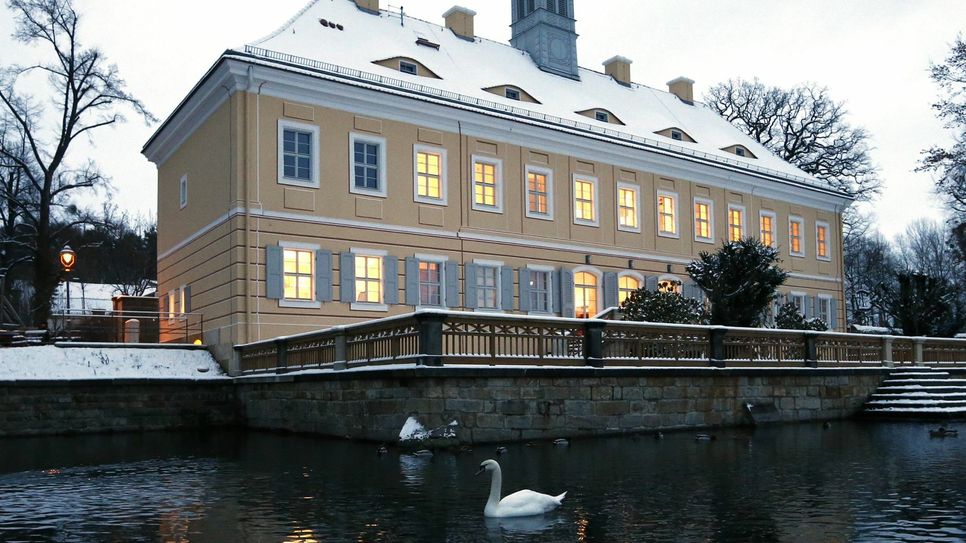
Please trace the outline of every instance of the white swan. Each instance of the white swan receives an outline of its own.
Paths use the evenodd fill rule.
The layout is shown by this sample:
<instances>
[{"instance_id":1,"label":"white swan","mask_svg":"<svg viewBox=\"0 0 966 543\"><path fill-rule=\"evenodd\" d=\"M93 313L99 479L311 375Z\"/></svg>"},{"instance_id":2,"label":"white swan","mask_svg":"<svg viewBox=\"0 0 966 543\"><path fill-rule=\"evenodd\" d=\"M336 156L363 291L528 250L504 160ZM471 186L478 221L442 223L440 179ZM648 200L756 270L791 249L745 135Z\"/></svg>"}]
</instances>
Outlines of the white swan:
<instances>
[{"instance_id":1,"label":"white swan","mask_svg":"<svg viewBox=\"0 0 966 543\"><path fill-rule=\"evenodd\" d=\"M484 510L484 516L494 518L520 517L541 515L559 507L566 495L566 491L558 496L552 496L535 492L530 490L522 490L507 496L501 500L502 474L499 464L494 460L490 459L481 463L477 476L485 471L492 472L490 495Z\"/></svg>"}]
</instances>

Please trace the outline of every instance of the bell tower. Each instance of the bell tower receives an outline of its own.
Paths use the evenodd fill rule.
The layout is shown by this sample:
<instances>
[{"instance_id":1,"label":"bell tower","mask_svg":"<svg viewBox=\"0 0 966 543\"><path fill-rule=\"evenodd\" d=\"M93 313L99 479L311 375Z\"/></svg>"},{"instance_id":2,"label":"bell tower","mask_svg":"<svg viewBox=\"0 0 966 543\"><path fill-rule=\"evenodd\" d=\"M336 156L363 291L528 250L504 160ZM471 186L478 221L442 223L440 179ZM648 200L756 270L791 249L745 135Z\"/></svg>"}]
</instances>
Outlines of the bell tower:
<instances>
[{"instance_id":1,"label":"bell tower","mask_svg":"<svg viewBox=\"0 0 966 543\"><path fill-rule=\"evenodd\" d=\"M512 36L510 42L513 47L529 53L540 69L558 75L579 80L576 45L577 35L575 30L574 7L574 0L512 0Z\"/></svg>"}]
</instances>

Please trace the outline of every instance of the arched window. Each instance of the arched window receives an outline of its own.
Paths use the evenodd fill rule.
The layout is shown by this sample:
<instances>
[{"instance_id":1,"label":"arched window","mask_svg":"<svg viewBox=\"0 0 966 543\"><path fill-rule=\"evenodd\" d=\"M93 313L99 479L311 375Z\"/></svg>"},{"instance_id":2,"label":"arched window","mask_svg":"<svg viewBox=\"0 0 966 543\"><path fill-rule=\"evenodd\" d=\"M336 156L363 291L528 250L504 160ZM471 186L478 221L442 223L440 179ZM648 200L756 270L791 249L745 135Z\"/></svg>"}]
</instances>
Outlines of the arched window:
<instances>
[{"instance_id":1,"label":"arched window","mask_svg":"<svg viewBox=\"0 0 966 543\"><path fill-rule=\"evenodd\" d=\"M591 318L599 312L598 294L599 290L599 280L597 275L588 271L574 273L574 298L575 316L578 318Z\"/></svg>"},{"instance_id":2,"label":"arched window","mask_svg":"<svg viewBox=\"0 0 966 543\"><path fill-rule=\"evenodd\" d=\"M660 277L658 281L658 292L672 293L682 294L682 281L674 276L666 275Z\"/></svg>"},{"instance_id":3,"label":"arched window","mask_svg":"<svg viewBox=\"0 0 966 543\"><path fill-rule=\"evenodd\" d=\"M618 280L619 291L618 292L618 302L623 303L635 291L639 289L644 285L642 281L638 276L627 274L622 274Z\"/></svg>"}]
</instances>

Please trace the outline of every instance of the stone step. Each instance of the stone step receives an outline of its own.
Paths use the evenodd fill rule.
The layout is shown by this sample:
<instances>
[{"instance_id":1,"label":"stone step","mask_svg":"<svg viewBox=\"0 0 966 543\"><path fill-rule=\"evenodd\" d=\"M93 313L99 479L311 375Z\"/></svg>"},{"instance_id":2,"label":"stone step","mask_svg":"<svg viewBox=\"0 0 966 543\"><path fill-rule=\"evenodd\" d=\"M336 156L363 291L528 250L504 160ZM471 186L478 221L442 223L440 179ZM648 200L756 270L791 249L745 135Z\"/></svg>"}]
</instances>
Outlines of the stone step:
<instances>
[{"instance_id":1,"label":"stone step","mask_svg":"<svg viewBox=\"0 0 966 543\"><path fill-rule=\"evenodd\" d=\"M910 386L881 387L875 391L876 394L900 394L921 392L925 393L940 394L949 394L966 393L966 387L958 386L929 386L913 385Z\"/></svg>"},{"instance_id":2,"label":"stone step","mask_svg":"<svg viewBox=\"0 0 966 543\"><path fill-rule=\"evenodd\" d=\"M938 382L949 385L962 386L966 386L966 379L943 379L939 380L927 379L888 379L882 382L882 386L915 384L934 384Z\"/></svg>"},{"instance_id":3,"label":"stone step","mask_svg":"<svg viewBox=\"0 0 966 543\"><path fill-rule=\"evenodd\" d=\"M868 408L863 411L863 416L870 418L909 419L925 420L946 419L962 419L966 420L966 407L949 408L927 407L889 407L887 408Z\"/></svg>"},{"instance_id":4,"label":"stone step","mask_svg":"<svg viewBox=\"0 0 966 543\"><path fill-rule=\"evenodd\" d=\"M921 380L928 380L947 379L952 377L948 372L938 372L925 373L923 372L912 372L890 373L890 379L909 379L909 378Z\"/></svg>"},{"instance_id":5,"label":"stone step","mask_svg":"<svg viewBox=\"0 0 966 543\"><path fill-rule=\"evenodd\" d=\"M911 399L904 398L900 399L873 400L866 403L867 408L888 407L929 407L946 408L961 407L966 408L966 399L962 400L953 400L921 399Z\"/></svg>"},{"instance_id":6,"label":"stone step","mask_svg":"<svg viewBox=\"0 0 966 543\"><path fill-rule=\"evenodd\" d=\"M947 394L927 392L909 392L889 394L885 394L876 392L871 396L871 400L901 399L923 399L946 400L961 400L966 401L966 392L956 393L947 393Z\"/></svg>"}]
</instances>

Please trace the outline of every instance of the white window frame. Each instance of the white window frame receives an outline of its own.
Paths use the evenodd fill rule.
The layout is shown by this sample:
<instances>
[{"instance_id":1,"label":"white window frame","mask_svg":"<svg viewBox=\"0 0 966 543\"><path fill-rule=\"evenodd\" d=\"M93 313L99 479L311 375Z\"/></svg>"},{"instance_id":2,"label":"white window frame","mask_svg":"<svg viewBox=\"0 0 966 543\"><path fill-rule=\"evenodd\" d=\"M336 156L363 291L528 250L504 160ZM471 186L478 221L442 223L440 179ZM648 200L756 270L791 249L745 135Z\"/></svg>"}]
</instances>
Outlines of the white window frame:
<instances>
[{"instance_id":1,"label":"white window frame","mask_svg":"<svg viewBox=\"0 0 966 543\"><path fill-rule=\"evenodd\" d=\"M793 257L804 258L806 254L805 239L804 233L805 229L805 222L803 218L799 216L794 215L789 216L788 225L788 245L789 255ZM799 226L800 251L796 252L793 250L792 233L792 229L791 225L796 222Z\"/></svg>"},{"instance_id":2,"label":"white window frame","mask_svg":"<svg viewBox=\"0 0 966 543\"><path fill-rule=\"evenodd\" d=\"M524 169L523 190L525 197L525 216L529 218L552 221L554 217L553 178L553 169L527 164ZM545 175L547 182L547 214L542 214L531 211L529 199L530 194L529 185L529 177L530 173Z\"/></svg>"},{"instance_id":3,"label":"white window frame","mask_svg":"<svg viewBox=\"0 0 966 543\"><path fill-rule=\"evenodd\" d=\"M384 303L385 297L385 259L389 256L387 251L367 248L349 248L354 257L362 256L373 257L378 257L382 259L382 275L381 279L382 283L381 287L382 299L380 303L368 302L357 302L355 301L350 304L350 310L356 311L385 312L389 312L389 307ZM353 293L355 293L356 282L358 278L355 273L355 260L353 260Z\"/></svg>"},{"instance_id":4,"label":"white window frame","mask_svg":"<svg viewBox=\"0 0 966 543\"><path fill-rule=\"evenodd\" d=\"M831 231L830 224L825 221L816 221L815 236L816 244L815 242L816 257L818 260L827 262L831 260ZM822 257L819 253L819 237L818 235L819 229L824 227L826 235L825 238L826 255Z\"/></svg>"},{"instance_id":5,"label":"white window frame","mask_svg":"<svg viewBox=\"0 0 966 543\"><path fill-rule=\"evenodd\" d=\"M482 268L487 268L495 270L496 299L496 308L480 308L478 303L479 299L476 300L477 306L473 311L487 313L503 313L505 309L502 305L502 269L505 265L503 261L498 261L482 259L474 259L473 262L477 267L477 275L473 280L479 279L479 270ZM478 283L473 286L478 291L480 287Z\"/></svg>"},{"instance_id":6,"label":"white window frame","mask_svg":"<svg viewBox=\"0 0 966 543\"><path fill-rule=\"evenodd\" d=\"M761 237L761 233L763 229L763 217L767 217L771 218L771 229L770 233L772 242L769 246L774 248L777 247L777 233L776 228L777 220L777 216L775 212L766 210L759 210L759 241L764 241Z\"/></svg>"},{"instance_id":7,"label":"white window frame","mask_svg":"<svg viewBox=\"0 0 966 543\"><path fill-rule=\"evenodd\" d=\"M471 206L471 210L491 213L502 214L504 209L503 200L503 162L501 159L477 155L473 155L471 159L470 170L471 192L470 190ZM475 189L477 184L475 176L475 167L477 163L488 164L494 166L495 186L495 206L489 206L477 203L475 195Z\"/></svg>"},{"instance_id":8,"label":"white window frame","mask_svg":"<svg viewBox=\"0 0 966 543\"><path fill-rule=\"evenodd\" d=\"M747 235L747 213L745 205L733 204L728 204L727 227L727 238L729 242L734 241L738 241L745 238ZM732 232L731 211L739 211L741 219L739 240L732 240L731 238Z\"/></svg>"},{"instance_id":9,"label":"white window frame","mask_svg":"<svg viewBox=\"0 0 966 543\"><path fill-rule=\"evenodd\" d=\"M526 313L534 315L551 315L555 314L555 310L562 313L561 308L554 308L553 306L555 278L557 269L551 266L529 264L524 268L531 271L547 273L547 283L546 306L551 311L536 311L531 309Z\"/></svg>"},{"instance_id":10,"label":"white window frame","mask_svg":"<svg viewBox=\"0 0 966 543\"><path fill-rule=\"evenodd\" d=\"M318 188L320 179L320 140L320 129L318 125L295 122L287 119L279 119L277 133L277 184L303 187ZM312 137L310 166L311 174L309 181L287 178L284 174L284 129L307 132L311 133Z\"/></svg>"},{"instance_id":11,"label":"white window frame","mask_svg":"<svg viewBox=\"0 0 966 543\"><path fill-rule=\"evenodd\" d=\"M574 277L573 286L574 311L572 315L565 315L567 316L576 318L577 315L576 310L577 309L576 292L577 283L576 278L577 274L582 273L590 273L596 277L596 299L598 307L595 310L595 314L587 318L591 318L602 311L603 307L602 289L603 287L603 273L599 270L593 267L585 266L575 268L572 272Z\"/></svg>"},{"instance_id":12,"label":"white window frame","mask_svg":"<svg viewBox=\"0 0 966 543\"><path fill-rule=\"evenodd\" d=\"M366 134L351 132L349 136L348 158L349 182L349 193L386 198L388 193L386 180L388 167L387 160L387 139L382 137ZM378 145L379 149L378 160L379 160L378 179L379 187L375 189L360 188L355 186L355 170L354 149L356 142Z\"/></svg>"},{"instance_id":13,"label":"white window frame","mask_svg":"<svg viewBox=\"0 0 966 543\"><path fill-rule=\"evenodd\" d=\"M184 209L188 204L188 175L186 174L180 178L179 183L179 209Z\"/></svg>"},{"instance_id":14,"label":"white window frame","mask_svg":"<svg viewBox=\"0 0 966 543\"><path fill-rule=\"evenodd\" d=\"M442 206L448 205L447 184L447 152L445 148L422 145L414 145L413 150L413 192L414 202ZM440 198L438 199L419 195L418 173L418 153L434 154L438 155L440 159Z\"/></svg>"},{"instance_id":15,"label":"white window frame","mask_svg":"<svg viewBox=\"0 0 966 543\"><path fill-rule=\"evenodd\" d=\"M695 242L713 244L715 239L714 216L714 202L711 198L697 197L693 197L693 207L695 207L699 204L703 204L708 206L709 237L700 237L697 225L698 215L692 211L692 216L694 223L693 233Z\"/></svg>"},{"instance_id":16,"label":"white window frame","mask_svg":"<svg viewBox=\"0 0 966 543\"><path fill-rule=\"evenodd\" d=\"M795 303L793 299L798 299L801 301L800 310L800 315L804 318L806 315L806 306L808 302L808 298L806 293L798 291L789 292L789 303Z\"/></svg>"},{"instance_id":17,"label":"white window frame","mask_svg":"<svg viewBox=\"0 0 966 543\"><path fill-rule=\"evenodd\" d=\"M599 203L599 181L597 177L578 174L573 174L571 190L572 196L572 202L573 222L575 225L599 227L600 218ZM592 183L593 189L593 210L594 218L592 221L584 219L578 219L577 212L576 183L579 181Z\"/></svg>"},{"instance_id":18,"label":"white window frame","mask_svg":"<svg viewBox=\"0 0 966 543\"><path fill-rule=\"evenodd\" d=\"M657 282L657 292L661 292L660 289L660 285L662 282L671 281L677 283L678 286L675 292L680 295L683 295L683 282L678 276L671 274L664 274L659 276Z\"/></svg>"},{"instance_id":19,"label":"white window frame","mask_svg":"<svg viewBox=\"0 0 966 543\"><path fill-rule=\"evenodd\" d=\"M620 280L626 277L630 277L636 279L640 285L639 289L640 288L646 288L646 281L644 277L640 274L634 271L623 271L618 273L618 305L621 302L620 297L621 290L620 285Z\"/></svg>"},{"instance_id":20,"label":"white window frame","mask_svg":"<svg viewBox=\"0 0 966 543\"><path fill-rule=\"evenodd\" d=\"M312 275L311 273L312 285L311 291L315 299L315 293L318 288L316 284L318 273L317 269L316 252L321 248L320 245L296 242L284 241L279 241L278 245L283 251L283 264L284 262L284 250L287 249L310 251L312 255ZM283 284L283 298L278 300L278 307L283 308L291 308L316 309L321 308L321 303L318 301L284 299L284 282ZM283 281L284 281L284 268L283 270Z\"/></svg>"},{"instance_id":21,"label":"white window frame","mask_svg":"<svg viewBox=\"0 0 966 543\"><path fill-rule=\"evenodd\" d=\"M440 305L422 305L421 292L417 292L420 304L416 306L416 310L423 309L442 309L450 306L449 302L446 298L447 277L446 276L446 264L450 259L445 256L417 253L414 256L418 263L434 263L439 264L440 288ZM419 281L417 276L417 291L419 291Z\"/></svg>"},{"instance_id":22,"label":"white window frame","mask_svg":"<svg viewBox=\"0 0 966 543\"><path fill-rule=\"evenodd\" d=\"M167 312L167 321L176 321L181 308L176 308L176 301L178 301L177 293L177 289L172 289L167 294L168 303Z\"/></svg>"},{"instance_id":23,"label":"white window frame","mask_svg":"<svg viewBox=\"0 0 966 543\"><path fill-rule=\"evenodd\" d=\"M678 193L664 190L657 190L656 204L657 232L659 237L676 239L680 239L680 202ZM661 197L669 197L673 199L674 205L674 222L675 232L667 232L662 230L662 226L660 200Z\"/></svg>"},{"instance_id":24,"label":"white window frame","mask_svg":"<svg viewBox=\"0 0 966 543\"><path fill-rule=\"evenodd\" d=\"M641 206L640 187L635 184L623 182L618 182L617 187L616 200L617 226L619 231L641 233ZM624 226L620 224L621 216L621 205L620 190L631 190L634 195L634 206L636 227Z\"/></svg>"},{"instance_id":25,"label":"white window frame","mask_svg":"<svg viewBox=\"0 0 966 543\"><path fill-rule=\"evenodd\" d=\"M816 295L816 317L821 318L826 325L831 329L832 307L832 296L823 294ZM827 312L824 319L821 313L823 304Z\"/></svg>"}]
</instances>

